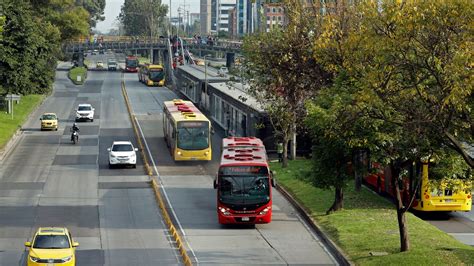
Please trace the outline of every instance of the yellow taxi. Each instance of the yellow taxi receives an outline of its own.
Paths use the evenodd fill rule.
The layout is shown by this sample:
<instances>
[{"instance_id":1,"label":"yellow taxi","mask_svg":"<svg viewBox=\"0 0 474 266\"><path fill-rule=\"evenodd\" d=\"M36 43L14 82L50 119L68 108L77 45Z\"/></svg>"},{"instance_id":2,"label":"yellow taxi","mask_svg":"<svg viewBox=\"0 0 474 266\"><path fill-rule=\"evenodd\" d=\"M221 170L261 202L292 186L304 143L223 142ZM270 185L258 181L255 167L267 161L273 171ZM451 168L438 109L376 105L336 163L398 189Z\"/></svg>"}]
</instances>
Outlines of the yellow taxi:
<instances>
[{"instance_id":1,"label":"yellow taxi","mask_svg":"<svg viewBox=\"0 0 474 266\"><path fill-rule=\"evenodd\" d=\"M41 119L41 130L47 130L45 129L56 130L57 132L58 128L58 119L56 114L54 113L45 113L41 116L40 121Z\"/></svg>"},{"instance_id":2,"label":"yellow taxi","mask_svg":"<svg viewBox=\"0 0 474 266\"><path fill-rule=\"evenodd\" d=\"M67 228L55 227L40 227L34 236L32 242L25 242L25 246L30 248L27 259L27 266L36 265L52 265L71 266L75 265L76 260L75 255L75 250L79 245L79 243L73 241L70 233Z\"/></svg>"}]
</instances>

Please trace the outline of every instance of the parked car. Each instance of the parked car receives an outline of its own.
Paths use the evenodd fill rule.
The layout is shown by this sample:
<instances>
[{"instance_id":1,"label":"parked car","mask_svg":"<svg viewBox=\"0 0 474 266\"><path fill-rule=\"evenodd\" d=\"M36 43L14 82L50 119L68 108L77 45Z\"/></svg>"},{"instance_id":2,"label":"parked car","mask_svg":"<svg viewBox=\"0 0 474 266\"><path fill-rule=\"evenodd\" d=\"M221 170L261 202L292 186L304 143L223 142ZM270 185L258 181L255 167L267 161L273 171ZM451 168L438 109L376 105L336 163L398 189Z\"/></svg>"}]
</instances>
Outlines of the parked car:
<instances>
[{"instance_id":1,"label":"parked car","mask_svg":"<svg viewBox=\"0 0 474 266\"><path fill-rule=\"evenodd\" d=\"M97 61L96 64L96 68L99 69L103 69L104 67L104 65L102 61Z\"/></svg>"},{"instance_id":2,"label":"parked car","mask_svg":"<svg viewBox=\"0 0 474 266\"><path fill-rule=\"evenodd\" d=\"M90 120L92 123L94 120L94 111L95 109L90 105L92 104L79 104L76 110L76 116L75 120L77 121L84 120Z\"/></svg>"},{"instance_id":3,"label":"parked car","mask_svg":"<svg viewBox=\"0 0 474 266\"><path fill-rule=\"evenodd\" d=\"M112 145L108 150L109 154L109 168L118 165L130 165L134 168L136 168L136 154L137 148L134 148L133 144L129 141L114 141Z\"/></svg>"},{"instance_id":4,"label":"parked car","mask_svg":"<svg viewBox=\"0 0 474 266\"><path fill-rule=\"evenodd\" d=\"M75 251L79 244L80 243L75 242L67 228L57 227L40 227L35 234L31 242L25 242L25 246L29 248L27 259L27 265L61 265L68 266L75 265L76 259Z\"/></svg>"},{"instance_id":5,"label":"parked car","mask_svg":"<svg viewBox=\"0 0 474 266\"><path fill-rule=\"evenodd\" d=\"M41 116L40 121L41 119L41 130L45 130L48 129L57 131L58 129L58 118L56 114L54 113L45 113Z\"/></svg>"}]
</instances>

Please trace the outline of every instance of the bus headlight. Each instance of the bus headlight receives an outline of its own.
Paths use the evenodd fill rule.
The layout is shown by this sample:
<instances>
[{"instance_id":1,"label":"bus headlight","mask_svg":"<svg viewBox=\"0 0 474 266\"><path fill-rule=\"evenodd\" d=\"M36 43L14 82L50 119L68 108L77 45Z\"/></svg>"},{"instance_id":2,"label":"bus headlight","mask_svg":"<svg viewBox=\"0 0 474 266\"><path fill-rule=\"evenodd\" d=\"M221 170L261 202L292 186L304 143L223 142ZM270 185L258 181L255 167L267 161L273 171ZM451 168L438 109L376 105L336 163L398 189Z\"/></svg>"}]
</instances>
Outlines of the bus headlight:
<instances>
[{"instance_id":1,"label":"bus headlight","mask_svg":"<svg viewBox=\"0 0 474 266\"><path fill-rule=\"evenodd\" d=\"M230 215L229 209L228 208L220 207L219 208L220 212L224 215L226 216Z\"/></svg>"},{"instance_id":2,"label":"bus headlight","mask_svg":"<svg viewBox=\"0 0 474 266\"><path fill-rule=\"evenodd\" d=\"M272 207L266 207L266 208L262 210L259 214L260 215L266 215L271 208Z\"/></svg>"},{"instance_id":3,"label":"bus headlight","mask_svg":"<svg viewBox=\"0 0 474 266\"><path fill-rule=\"evenodd\" d=\"M178 150L177 155L181 156L182 154L180 150L179 152Z\"/></svg>"}]
</instances>

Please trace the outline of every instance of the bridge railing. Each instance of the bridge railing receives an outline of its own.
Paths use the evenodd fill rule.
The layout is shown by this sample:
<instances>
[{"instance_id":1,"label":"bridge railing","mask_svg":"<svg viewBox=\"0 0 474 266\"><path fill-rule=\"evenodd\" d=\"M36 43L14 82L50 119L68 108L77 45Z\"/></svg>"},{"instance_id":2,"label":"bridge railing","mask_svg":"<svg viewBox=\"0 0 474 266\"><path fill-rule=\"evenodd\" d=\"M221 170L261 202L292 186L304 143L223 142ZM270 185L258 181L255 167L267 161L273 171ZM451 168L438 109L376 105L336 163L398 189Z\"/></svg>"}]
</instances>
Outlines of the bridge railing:
<instances>
[{"instance_id":1,"label":"bridge railing","mask_svg":"<svg viewBox=\"0 0 474 266\"><path fill-rule=\"evenodd\" d=\"M86 40L64 43L62 48L66 51L76 51L108 49L148 49L157 46L166 46L167 42L167 38L136 38L128 36L108 36L108 37L99 42L91 42ZM196 48L199 47L213 49L218 49L241 50L242 46L242 42L225 40L214 41L213 43L206 44L200 43L196 40L192 38L183 38L183 42L184 46Z\"/></svg>"}]
</instances>

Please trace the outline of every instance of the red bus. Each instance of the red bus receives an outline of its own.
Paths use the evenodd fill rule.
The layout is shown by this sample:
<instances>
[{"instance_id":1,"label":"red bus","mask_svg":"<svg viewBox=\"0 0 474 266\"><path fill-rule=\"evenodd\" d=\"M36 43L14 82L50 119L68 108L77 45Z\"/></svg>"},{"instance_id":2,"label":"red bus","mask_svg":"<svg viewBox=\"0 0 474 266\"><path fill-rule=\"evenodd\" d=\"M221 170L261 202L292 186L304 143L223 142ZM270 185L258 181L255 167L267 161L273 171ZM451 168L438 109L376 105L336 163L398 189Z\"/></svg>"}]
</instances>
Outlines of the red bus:
<instances>
[{"instance_id":1,"label":"red bus","mask_svg":"<svg viewBox=\"0 0 474 266\"><path fill-rule=\"evenodd\" d=\"M218 172L217 177L214 181L214 188L217 189L217 206L218 220L220 224L257 224L270 223L272 216L272 191L270 186L275 186L275 182L272 177L272 173L269 168L265 147L260 139L253 137L228 137L223 139L221 160Z\"/></svg>"},{"instance_id":2,"label":"red bus","mask_svg":"<svg viewBox=\"0 0 474 266\"><path fill-rule=\"evenodd\" d=\"M138 70L138 66L139 62L137 57L135 56L127 56L125 62L125 72L137 72Z\"/></svg>"}]
</instances>

